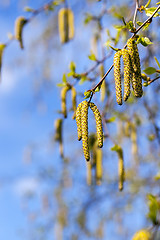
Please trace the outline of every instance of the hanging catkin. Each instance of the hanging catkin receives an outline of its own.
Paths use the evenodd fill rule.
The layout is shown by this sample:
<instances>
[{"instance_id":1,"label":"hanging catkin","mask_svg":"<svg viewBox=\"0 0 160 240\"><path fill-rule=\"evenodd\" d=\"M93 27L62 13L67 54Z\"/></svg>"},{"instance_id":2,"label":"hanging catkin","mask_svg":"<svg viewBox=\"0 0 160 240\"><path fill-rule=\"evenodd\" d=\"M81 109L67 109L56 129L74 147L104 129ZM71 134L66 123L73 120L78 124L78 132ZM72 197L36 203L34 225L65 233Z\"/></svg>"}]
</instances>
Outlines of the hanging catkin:
<instances>
[{"instance_id":1,"label":"hanging catkin","mask_svg":"<svg viewBox=\"0 0 160 240\"><path fill-rule=\"evenodd\" d=\"M27 23L27 19L26 19L22 16L21 16L17 18L15 22L15 38L19 41L21 49L22 49L24 48L23 43L22 33L24 25Z\"/></svg>"},{"instance_id":2,"label":"hanging catkin","mask_svg":"<svg viewBox=\"0 0 160 240\"><path fill-rule=\"evenodd\" d=\"M82 141L84 156L87 162L88 161L90 160L89 146L88 135L88 109L89 103L87 101L83 101L82 103L81 114L81 119L82 135Z\"/></svg>"},{"instance_id":3,"label":"hanging catkin","mask_svg":"<svg viewBox=\"0 0 160 240\"><path fill-rule=\"evenodd\" d=\"M124 181L125 179L124 166L123 152L121 148L120 149L119 148L117 152L118 154L118 166L119 180L119 191L122 191L123 189Z\"/></svg>"},{"instance_id":4,"label":"hanging catkin","mask_svg":"<svg viewBox=\"0 0 160 240\"><path fill-rule=\"evenodd\" d=\"M67 118L67 114L66 99L66 95L68 91L69 91L71 87L67 85L68 86L63 87L61 91L61 104L62 112L64 116L64 118Z\"/></svg>"},{"instance_id":5,"label":"hanging catkin","mask_svg":"<svg viewBox=\"0 0 160 240\"><path fill-rule=\"evenodd\" d=\"M130 56L132 69L132 85L134 93L136 97L142 97L143 93L142 86L141 69L140 62L139 54L137 45L134 39L132 38L130 38L127 42L127 48Z\"/></svg>"},{"instance_id":6,"label":"hanging catkin","mask_svg":"<svg viewBox=\"0 0 160 240\"><path fill-rule=\"evenodd\" d=\"M1 73L2 63L3 53L6 46L5 44L1 43L0 44L0 82L1 80Z\"/></svg>"},{"instance_id":7,"label":"hanging catkin","mask_svg":"<svg viewBox=\"0 0 160 240\"><path fill-rule=\"evenodd\" d=\"M59 10L58 16L59 32L61 43L65 43L72 39L74 36L74 16L72 10L67 8L63 8Z\"/></svg>"},{"instance_id":8,"label":"hanging catkin","mask_svg":"<svg viewBox=\"0 0 160 240\"><path fill-rule=\"evenodd\" d=\"M96 122L97 134L98 143L98 147L102 148L103 146L103 133L102 124L102 120L101 115L97 107L94 103L90 102L89 105L94 114Z\"/></svg>"},{"instance_id":9,"label":"hanging catkin","mask_svg":"<svg viewBox=\"0 0 160 240\"><path fill-rule=\"evenodd\" d=\"M114 75L115 81L116 97L117 103L120 105L122 105L122 94L121 79L121 67L120 60L122 53L121 51L117 51L114 56Z\"/></svg>"},{"instance_id":10,"label":"hanging catkin","mask_svg":"<svg viewBox=\"0 0 160 240\"><path fill-rule=\"evenodd\" d=\"M72 100L72 108L74 112L72 118L75 119L76 115L76 106L77 108L76 104L77 105L76 101L76 97L77 93L76 94L76 89L72 86L71 90Z\"/></svg>"},{"instance_id":11,"label":"hanging catkin","mask_svg":"<svg viewBox=\"0 0 160 240\"><path fill-rule=\"evenodd\" d=\"M131 74L132 74L131 70L131 66L130 57L128 51L129 50L123 49L121 51L123 57L124 69L124 94L123 98L125 102L126 101L130 95L130 90Z\"/></svg>"},{"instance_id":12,"label":"hanging catkin","mask_svg":"<svg viewBox=\"0 0 160 240\"><path fill-rule=\"evenodd\" d=\"M81 102L78 106L76 112L76 120L77 126L78 140L79 142L82 138L82 133L81 118L81 111L83 102Z\"/></svg>"}]
</instances>

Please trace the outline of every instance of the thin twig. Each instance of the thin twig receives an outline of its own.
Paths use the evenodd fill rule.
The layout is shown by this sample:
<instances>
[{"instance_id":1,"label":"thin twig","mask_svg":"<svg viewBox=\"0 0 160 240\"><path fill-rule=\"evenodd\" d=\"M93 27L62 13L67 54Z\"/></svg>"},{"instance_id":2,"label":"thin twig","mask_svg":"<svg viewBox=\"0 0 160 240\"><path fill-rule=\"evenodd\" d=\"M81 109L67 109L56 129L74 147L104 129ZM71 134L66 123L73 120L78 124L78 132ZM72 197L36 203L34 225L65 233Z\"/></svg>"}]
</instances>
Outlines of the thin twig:
<instances>
[{"instance_id":1,"label":"thin twig","mask_svg":"<svg viewBox=\"0 0 160 240\"><path fill-rule=\"evenodd\" d=\"M136 21L137 13L139 6L139 0L136 0L136 6L134 15L133 20L133 24L136 29Z\"/></svg>"},{"instance_id":2,"label":"thin twig","mask_svg":"<svg viewBox=\"0 0 160 240\"><path fill-rule=\"evenodd\" d=\"M146 20L134 33L131 37L132 38L145 26L149 21L150 23L153 17L158 11L160 9L160 5L159 5L150 17L146 19ZM110 72L114 66L113 63L112 65L106 73L101 79L97 85L90 90L91 91L93 91L94 92L96 88L100 86L101 85L103 81ZM125 48L127 47L127 43L124 47Z\"/></svg>"},{"instance_id":3,"label":"thin twig","mask_svg":"<svg viewBox=\"0 0 160 240\"><path fill-rule=\"evenodd\" d=\"M148 85L149 85L155 81L160 78L160 76L159 76L155 78L149 81L148 80Z\"/></svg>"}]
</instances>

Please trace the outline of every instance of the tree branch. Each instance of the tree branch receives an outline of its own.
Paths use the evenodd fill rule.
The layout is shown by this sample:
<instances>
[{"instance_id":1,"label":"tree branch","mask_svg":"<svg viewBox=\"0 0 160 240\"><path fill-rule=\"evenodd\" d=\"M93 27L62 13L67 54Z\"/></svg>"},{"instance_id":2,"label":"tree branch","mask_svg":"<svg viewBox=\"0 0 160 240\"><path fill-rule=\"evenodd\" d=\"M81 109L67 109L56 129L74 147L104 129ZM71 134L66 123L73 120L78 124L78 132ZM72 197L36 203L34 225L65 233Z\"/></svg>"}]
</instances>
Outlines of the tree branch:
<instances>
[{"instance_id":1,"label":"tree branch","mask_svg":"<svg viewBox=\"0 0 160 240\"><path fill-rule=\"evenodd\" d=\"M158 11L160 9L160 5L159 5L150 17L146 19L146 20L134 33L131 37L132 38L145 26L148 22L152 22L151 21L154 16ZM97 85L91 89L89 90L93 92L94 92L98 86L99 87L102 83L103 81L110 72L114 66L113 64L112 64L108 71L106 73L101 79ZM124 47L125 48L127 47L127 43ZM91 100L92 99L88 100L91 101Z\"/></svg>"}]
</instances>

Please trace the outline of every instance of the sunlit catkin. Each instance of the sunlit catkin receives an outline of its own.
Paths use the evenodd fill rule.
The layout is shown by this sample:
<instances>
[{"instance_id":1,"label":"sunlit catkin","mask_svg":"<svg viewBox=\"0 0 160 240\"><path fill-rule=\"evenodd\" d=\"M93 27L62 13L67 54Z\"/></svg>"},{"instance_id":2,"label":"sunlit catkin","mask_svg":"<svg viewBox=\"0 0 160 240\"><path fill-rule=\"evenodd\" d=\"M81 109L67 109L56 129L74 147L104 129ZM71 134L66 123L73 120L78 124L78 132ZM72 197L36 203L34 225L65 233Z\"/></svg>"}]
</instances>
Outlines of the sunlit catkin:
<instances>
[{"instance_id":1,"label":"sunlit catkin","mask_svg":"<svg viewBox=\"0 0 160 240\"><path fill-rule=\"evenodd\" d=\"M96 184L99 185L101 184L103 170L102 169L102 149L98 148L96 150Z\"/></svg>"},{"instance_id":2,"label":"sunlit catkin","mask_svg":"<svg viewBox=\"0 0 160 240\"><path fill-rule=\"evenodd\" d=\"M134 235L132 239L133 240L152 240L153 238L153 237L150 231L146 229L142 229L138 231L137 231Z\"/></svg>"},{"instance_id":3,"label":"sunlit catkin","mask_svg":"<svg viewBox=\"0 0 160 240\"><path fill-rule=\"evenodd\" d=\"M70 86L66 85L68 86L63 87L61 91L61 103L62 113L64 116L64 118L67 118L67 114L66 99L66 95L68 91L69 89L70 91Z\"/></svg>"},{"instance_id":4,"label":"sunlit catkin","mask_svg":"<svg viewBox=\"0 0 160 240\"><path fill-rule=\"evenodd\" d=\"M100 100L103 102L105 98L106 94L106 84L105 79L104 79L101 86L100 93ZM103 77L105 73L104 72L104 66L102 65L100 65L100 73L101 79Z\"/></svg>"},{"instance_id":5,"label":"sunlit catkin","mask_svg":"<svg viewBox=\"0 0 160 240\"><path fill-rule=\"evenodd\" d=\"M88 161L87 163L86 161L87 173L87 184L90 186L92 183L92 165L90 161Z\"/></svg>"},{"instance_id":6,"label":"sunlit catkin","mask_svg":"<svg viewBox=\"0 0 160 240\"><path fill-rule=\"evenodd\" d=\"M122 191L123 189L124 182L125 178L124 166L123 153L122 149L120 147L117 152L118 154L118 168L119 182L119 191Z\"/></svg>"},{"instance_id":7,"label":"sunlit catkin","mask_svg":"<svg viewBox=\"0 0 160 240\"><path fill-rule=\"evenodd\" d=\"M59 147L60 155L63 156L63 147L62 132L62 126L63 120L61 119L56 119L54 123L55 130L55 134L54 137L55 141L59 142Z\"/></svg>"},{"instance_id":8,"label":"sunlit catkin","mask_svg":"<svg viewBox=\"0 0 160 240\"><path fill-rule=\"evenodd\" d=\"M1 75L2 61L4 49L6 46L5 44L1 43L0 44L0 82L1 80Z\"/></svg>"},{"instance_id":9,"label":"sunlit catkin","mask_svg":"<svg viewBox=\"0 0 160 240\"><path fill-rule=\"evenodd\" d=\"M76 99L76 89L72 86L71 90L72 100L72 106L74 113L73 112L73 117L71 118L75 119L76 115L76 106L77 108L76 104L77 106Z\"/></svg>"},{"instance_id":10,"label":"sunlit catkin","mask_svg":"<svg viewBox=\"0 0 160 240\"><path fill-rule=\"evenodd\" d=\"M21 16L17 18L15 22L15 38L19 41L21 49L22 49L24 48L23 43L22 33L24 25L27 23L27 19L26 19L22 16Z\"/></svg>"},{"instance_id":11,"label":"sunlit catkin","mask_svg":"<svg viewBox=\"0 0 160 240\"><path fill-rule=\"evenodd\" d=\"M101 115L97 107L94 103L90 102L89 105L94 114L96 122L97 133L98 147L102 148L103 146L103 133L102 124L102 120Z\"/></svg>"},{"instance_id":12,"label":"sunlit catkin","mask_svg":"<svg viewBox=\"0 0 160 240\"><path fill-rule=\"evenodd\" d=\"M122 49L121 52L122 52L124 67L124 94L123 98L125 102L126 101L130 95L130 90L131 74L132 72L130 71L132 71L131 68L130 56L129 55L128 50L124 49Z\"/></svg>"},{"instance_id":13,"label":"sunlit catkin","mask_svg":"<svg viewBox=\"0 0 160 240\"><path fill-rule=\"evenodd\" d=\"M61 43L65 43L72 39L74 36L74 16L72 10L67 8L63 8L59 10L58 16L59 32Z\"/></svg>"},{"instance_id":14,"label":"sunlit catkin","mask_svg":"<svg viewBox=\"0 0 160 240\"><path fill-rule=\"evenodd\" d=\"M142 83L141 70L139 54L137 45L134 39L132 38L130 38L127 42L127 47L130 57L131 61L132 73L132 85L135 97L142 97L143 93L142 87Z\"/></svg>"},{"instance_id":15,"label":"sunlit catkin","mask_svg":"<svg viewBox=\"0 0 160 240\"><path fill-rule=\"evenodd\" d=\"M77 128L78 140L79 142L82 138L82 133L81 118L81 111L83 102L81 102L78 106L76 112L76 118Z\"/></svg>"},{"instance_id":16,"label":"sunlit catkin","mask_svg":"<svg viewBox=\"0 0 160 240\"><path fill-rule=\"evenodd\" d=\"M122 93L121 78L121 67L120 60L122 53L121 51L117 51L114 56L114 75L115 81L116 97L117 103L120 105L122 105Z\"/></svg>"},{"instance_id":17,"label":"sunlit catkin","mask_svg":"<svg viewBox=\"0 0 160 240\"><path fill-rule=\"evenodd\" d=\"M89 146L88 135L88 105L89 105L87 101L83 101L82 103L81 114L81 119L82 135L82 141L84 156L87 162L88 161L90 160Z\"/></svg>"}]
</instances>

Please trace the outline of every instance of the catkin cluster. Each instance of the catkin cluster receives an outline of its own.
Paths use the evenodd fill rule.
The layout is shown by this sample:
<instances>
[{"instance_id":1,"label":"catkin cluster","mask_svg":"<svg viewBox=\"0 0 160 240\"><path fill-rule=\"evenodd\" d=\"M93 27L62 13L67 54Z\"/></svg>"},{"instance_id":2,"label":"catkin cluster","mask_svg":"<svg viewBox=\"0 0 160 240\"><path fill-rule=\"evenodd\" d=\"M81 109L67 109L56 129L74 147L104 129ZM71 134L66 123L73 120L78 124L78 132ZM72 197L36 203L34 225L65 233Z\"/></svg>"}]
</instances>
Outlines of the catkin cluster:
<instances>
[{"instance_id":1,"label":"catkin cluster","mask_svg":"<svg viewBox=\"0 0 160 240\"><path fill-rule=\"evenodd\" d=\"M130 83L132 83L133 92L136 97L140 97L143 95L142 84L140 61L137 45L134 39L130 38L127 43L127 49L123 49L116 52L114 56L114 76L115 80L116 98L118 104L122 106L122 94L121 75L121 66L120 59L121 61L121 56L123 57L124 69L124 91L123 100L126 101L130 95Z\"/></svg>"},{"instance_id":2,"label":"catkin cluster","mask_svg":"<svg viewBox=\"0 0 160 240\"><path fill-rule=\"evenodd\" d=\"M88 161L90 160L89 148L88 133L88 108L90 107L94 114L96 122L97 135L98 145L99 148L102 148L103 144L103 138L102 121L101 116L99 111L96 105L93 103L92 102L88 103L87 101L83 101L78 105L76 113L76 119L77 125L78 139L79 141L82 139L83 150L85 159Z\"/></svg>"},{"instance_id":3,"label":"catkin cluster","mask_svg":"<svg viewBox=\"0 0 160 240\"><path fill-rule=\"evenodd\" d=\"M65 43L72 39L74 36L74 16L72 10L68 8L63 8L59 10L58 16L59 32L61 43Z\"/></svg>"},{"instance_id":4,"label":"catkin cluster","mask_svg":"<svg viewBox=\"0 0 160 240\"><path fill-rule=\"evenodd\" d=\"M19 41L21 49L25 48L24 47L23 44L22 33L24 25L27 23L27 19L26 19L22 16L21 16L17 18L15 22L15 38Z\"/></svg>"},{"instance_id":5,"label":"catkin cluster","mask_svg":"<svg viewBox=\"0 0 160 240\"><path fill-rule=\"evenodd\" d=\"M66 86L62 88L61 93L61 105L62 113L64 116L64 118L67 118L67 112L66 99L67 93L70 89L71 90L72 100L72 108L74 112L73 117L71 118L75 119L76 107L76 90L73 86L69 85L66 85Z\"/></svg>"}]
</instances>

